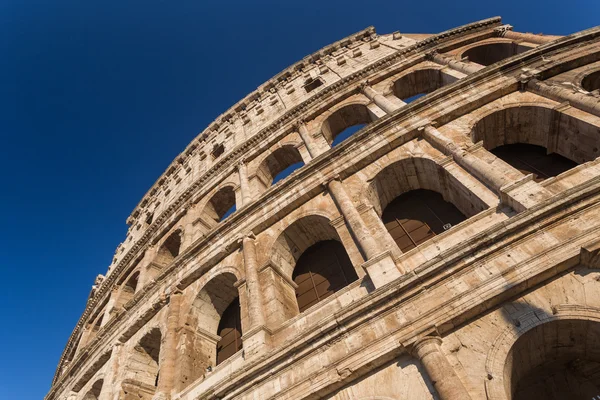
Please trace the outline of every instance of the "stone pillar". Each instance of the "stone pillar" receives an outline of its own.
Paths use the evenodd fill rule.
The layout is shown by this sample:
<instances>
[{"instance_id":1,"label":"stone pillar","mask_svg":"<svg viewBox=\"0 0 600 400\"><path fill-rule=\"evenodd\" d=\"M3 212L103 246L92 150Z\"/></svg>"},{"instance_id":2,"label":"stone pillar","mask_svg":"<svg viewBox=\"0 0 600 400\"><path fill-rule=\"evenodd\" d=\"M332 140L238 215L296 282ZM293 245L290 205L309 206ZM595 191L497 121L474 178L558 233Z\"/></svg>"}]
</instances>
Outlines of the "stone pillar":
<instances>
[{"instance_id":1,"label":"stone pillar","mask_svg":"<svg viewBox=\"0 0 600 400\"><path fill-rule=\"evenodd\" d=\"M337 179L331 179L327 184L327 188L344 219L351 233L365 257L367 261L363 266L375 286L379 287L401 276L401 274L394 261L389 251L383 251L371 234L365 223L349 197L341 181Z\"/></svg>"},{"instance_id":2,"label":"stone pillar","mask_svg":"<svg viewBox=\"0 0 600 400\"><path fill-rule=\"evenodd\" d=\"M441 350L440 346L442 339L438 337L428 336L417 341L414 345L412 350L414 354L420 361L428 375L441 400L469 400L471 397L455 372L453 368Z\"/></svg>"},{"instance_id":3,"label":"stone pillar","mask_svg":"<svg viewBox=\"0 0 600 400\"><path fill-rule=\"evenodd\" d=\"M242 338L244 345L244 351L245 357L250 357L265 350L270 341L270 332L267 330L264 309L263 294L259 278L256 251L253 234L242 238L242 248L244 260L245 276L245 281L243 285L246 292L248 318L249 322L249 329L244 334Z\"/></svg>"},{"instance_id":4,"label":"stone pillar","mask_svg":"<svg viewBox=\"0 0 600 400\"><path fill-rule=\"evenodd\" d=\"M238 171L240 183L240 187L242 199L242 207L252 202L252 196L249 184L246 165L243 161L238 164Z\"/></svg>"},{"instance_id":5,"label":"stone pillar","mask_svg":"<svg viewBox=\"0 0 600 400\"><path fill-rule=\"evenodd\" d=\"M119 392L120 383L118 381L120 374L120 359L123 347L122 342L117 342L112 346L112 351L104 376L104 380L101 392L98 400L115 400Z\"/></svg>"},{"instance_id":6,"label":"stone pillar","mask_svg":"<svg viewBox=\"0 0 600 400\"><path fill-rule=\"evenodd\" d=\"M446 155L450 155L457 164L473 175L497 193L501 201L519 212L529 208L542 200L551 197L551 193L532 179L532 175L523 176L520 172L502 160L492 155L479 144L471 146L466 149L456 146L452 141L431 125L421 127L423 137L434 147ZM478 156L481 151L489 155L494 161L493 165Z\"/></svg>"},{"instance_id":7,"label":"stone pillar","mask_svg":"<svg viewBox=\"0 0 600 400\"><path fill-rule=\"evenodd\" d=\"M380 108L388 114L392 113L400 107L391 102L391 101L381 94L379 93L365 82L361 86L361 90L364 95L372 101ZM407 104L400 100L404 106Z\"/></svg>"},{"instance_id":8,"label":"stone pillar","mask_svg":"<svg viewBox=\"0 0 600 400\"><path fill-rule=\"evenodd\" d=\"M159 367L160 375L157 390L157 398L170 399L175 386L175 380L177 368L177 357L178 353L177 348L178 342L180 311L181 303L183 295L179 290L170 295L169 307L167 313L167 319L165 337L160 352L163 356Z\"/></svg>"},{"instance_id":9,"label":"stone pillar","mask_svg":"<svg viewBox=\"0 0 600 400\"><path fill-rule=\"evenodd\" d=\"M306 125L303 121L299 121L296 126L296 128L304 143L309 154L311 158L314 158L321 154L321 152L318 145L308 131Z\"/></svg>"},{"instance_id":10,"label":"stone pillar","mask_svg":"<svg viewBox=\"0 0 600 400\"><path fill-rule=\"evenodd\" d=\"M518 41L522 41L537 44L543 44L551 42L557 40L561 38L561 36L547 35L536 34L528 33L523 33L506 30L500 35L503 37L514 40Z\"/></svg>"},{"instance_id":11,"label":"stone pillar","mask_svg":"<svg viewBox=\"0 0 600 400\"><path fill-rule=\"evenodd\" d=\"M104 326L119 310L122 305L117 303L120 290L120 285L116 285L112 287L110 297L105 310L104 315L102 319L101 326ZM139 280L138 283L139 285Z\"/></svg>"},{"instance_id":12,"label":"stone pillar","mask_svg":"<svg viewBox=\"0 0 600 400\"><path fill-rule=\"evenodd\" d=\"M451 57L435 52L429 55L429 58L435 62L441 65L445 65L462 73L468 75L477 72L485 67L479 64L468 62L458 61Z\"/></svg>"},{"instance_id":13,"label":"stone pillar","mask_svg":"<svg viewBox=\"0 0 600 400\"><path fill-rule=\"evenodd\" d=\"M572 106L594 115L600 117L600 102L596 96L581 92L575 89L565 87L559 84L551 84L535 79L530 79L526 84L526 89L536 94L562 103L567 101Z\"/></svg>"}]
</instances>

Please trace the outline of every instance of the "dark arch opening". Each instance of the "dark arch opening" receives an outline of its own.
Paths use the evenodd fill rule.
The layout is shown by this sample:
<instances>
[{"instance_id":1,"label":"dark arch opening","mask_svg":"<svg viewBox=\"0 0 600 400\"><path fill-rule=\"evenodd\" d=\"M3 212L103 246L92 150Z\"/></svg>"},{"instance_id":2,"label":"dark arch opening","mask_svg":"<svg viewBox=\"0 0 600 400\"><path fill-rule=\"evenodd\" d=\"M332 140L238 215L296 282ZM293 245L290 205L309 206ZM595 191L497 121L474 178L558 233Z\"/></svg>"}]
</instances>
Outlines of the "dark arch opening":
<instances>
[{"instance_id":1,"label":"dark arch opening","mask_svg":"<svg viewBox=\"0 0 600 400\"><path fill-rule=\"evenodd\" d=\"M304 164L301 156L297 148L292 145L286 145L276 150L263 160L257 170L257 176L264 190L288 176L295 170L303 166Z\"/></svg>"},{"instance_id":2,"label":"dark arch opening","mask_svg":"<svg viewBox=\"0 0 600 400\"><path fill-rule=\"evenodd\" d=\"M216 223L222 221L232 214L236 209L236 204L235 193L232 187L228 186L219 190L209 201L205 208L204 214L208 218Z\"/></svg>"},{"instance_id":3,"label":"dark arch opening","mask_svg":"<svg viewBox=\"0 0 600 400\"><path fill-rule=\"evenodd\" d=\"M468 57L469 61L486 66L493 64L509 57L522 53L531 49L532 47L522 45L512 42L505 42L501 43L492 43L480 45L467 50L461 55L464 57Z\"/></svg>"},{"instance_id":4,"label":"dark arch opening","mask_svg":"<svg viewBox=\"0 0 600 400\"><path fill-rule=\"evenodd\" d=\"M594 321L578 320L556 320L539 325L522 335L512 347L506 364L505 377L510 378L512 395L508 397L517 400L533 399L558 400L585 400L596 399L600 394L600 338L600 323Z\"/></svg>"},{"instance_id":5,"label":"dark arch opening","mask_svg":"<svg viewBox=\"0 0 600 400\"><path fill-rule=\"evenodd\" d=\"M342 244L335 240L326 240L317 243L308 248L299 258L292 277L297 286L296 295L299 311L302 312L333 294L344 287L359 279Z\"/></svg>"},{"instance_id":6,"label":"dark arch opening","mask_svg":"<svg viewBox=\"0 0 600 400\"><path fill-rule=\"evenodd\" d=\"M589 92L600 89L600 71L596 71L588 75L583 79L581 84L583 88Z\"/></svg>"},{"instance_id":7,"label":"dark arch opening","mask_svg":"<svg viewBox=\"0 0 600 400\"><path fill-rule=\"evenodd\" d=\"M402 194L392 201L383 212L382 219L388 231L403 253L414 248L466 219L464 215L451 203L444 200L441 194L430 190L422 189L417 189Z\"/></svg>"},{"instance_id":8,"label":"dark arch opening","mask_svg":"<svg viewBox=\"0 0 600 400\"><path fill-rule=\"evenodd\" d=\"M556 176L578 165L573 161L556 153L548 154L545 147L527 144L518 143L516 144L510 144L497 147L491 150L492 153L523 173L527 175L532 173L536 182L540 182L548 178Z\"/></svg>"},{"instance_id":9,"label":"dark arch opening","mask_svg":"<svg viewBox=\"0 0 600 400\"><path fill-rule=\"evenodd\" d=\"M365 105L359 104L351 104L341 108L330 115L323 123L322 128L322 132L329 144L333 147L357 131L365 125L375 120L376 118L368 109Z\"/></svg>"},{"instance_id":10,"label":"dark arch opening","mask_svg":"<svg viewBox=\"0 0 600 400\"><path fill-rule=\"evenodd\" d=\"M136 367L137 372L135 375L137 381L150 387L154 387L158 386L159 374L160 353L162 334L158 328L154 328L145 335L135 347L130 365Z\"/></svg>"},{"instance_id":11,"label":"dark arch opening","mask_svg":"<svg viewBox=\"0 0 600 400\"><path fill-rule=\"evenodd\" d=\"M242 349L242 342L241 338L242 334L239 297L236 297L229 305L222 314L217 331L217 333L221 338L217 344L216 363L218 365L232 356Z\"/></svg>"},{"instance_id":12,"label":"dark arch opening","mask_svg":"<svg viewBox=\"0 0 600 400\"><path fill-rule=\"evenodd\" d=\"M409 103L427 94L432 92L445 85L453 82L457 79L445 73L438 69L424 69L422 70L417 70L400 78L394 82L393 91L395 96L407 103Z\"/></svg>"},{"instance_id":13,"label":"dark arch opening","mask_svg":"<svg viewBox=\"0 0 600 400\"><path fill-rule=\"evenodd\" d=\"M83 399L84 400L98 400L100 396L102 389L103 383L103 379L100 379L93 384L91 389L87 392Z\"/></svg>"}]
</instances>

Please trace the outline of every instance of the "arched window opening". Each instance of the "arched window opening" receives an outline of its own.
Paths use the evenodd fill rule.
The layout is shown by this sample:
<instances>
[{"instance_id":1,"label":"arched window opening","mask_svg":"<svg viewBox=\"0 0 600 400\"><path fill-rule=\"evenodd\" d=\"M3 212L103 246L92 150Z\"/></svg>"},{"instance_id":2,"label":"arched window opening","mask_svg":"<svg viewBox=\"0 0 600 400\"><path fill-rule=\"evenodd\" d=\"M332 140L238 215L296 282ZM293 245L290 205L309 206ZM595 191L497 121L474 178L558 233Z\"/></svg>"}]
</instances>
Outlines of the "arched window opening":
<instances>
[{"instance_id":1,"label":"arched window opening","mask_svg":"<svg viewBox=\"0 0 600 400\"><path fill-rule=\"evenodd\" d=\"M217 344L216 365L218 365L232 356L242 349L242 342L241 338L242 334L239 298L236 298L224 311L220 321L217 333L221 338Z\"/></svg>"},{"instance_id":2,"label":"arched window opening","mask_svg":"<svg viewBox=\"0 0 600 400\"><path fill-rule=\"evenodd\" d=\"M242 336L239 294L235 284L237 280L236 276L230 273L223 273L214 277L204 285L193 302L185 325L190 327L188 352L184 355L193 361L184 364L183 374L190 377L190 383L208 370L235 354L242 348L241 335Z\"/></svg>"},{"instance_id":3,"label":"arched window opening","mask_svg":"<svg viewBox=\"0 0 600 400\"><path fill-rule=\"evenodd\" d=\"M334 147L345 140L353 135L361 129L367 125L365 124L357 124L359 125L354 125L347 128L340 132L335 138L331 144L331 147Z\"/></svg>"},{"instance_id":4,"label":"arched window opening","mask_svg":"<svg viewBox=\"0 0 600 400\"><path fill-rule=\"evenodd\" d=\"M346 252L342 244L335 240L325 240L317 243L306 250L300 257L294 270L293 277L294 282L299 286L296 289L296 296L299 312L302 312L333 294L358 279L358 277Z\"/></svg>"},{"instance_id":5,"label":"arched window opening","mask_svg":"<svg viewBox=\"0 0 600 400\"><path fill-rule=\"evenodd\" d=\"M457 80L457 78L446 73L439 69L424 69L420 70L417 70L399 78L394 83L393 88L393 92L396 97L407 103L409 103L423 96L436 90L441 87Z\"/></svg>"},{"instance_id":6,"label":"arched window opening","mask_svg":"<svg viewBox=\"0 0 600 400\"><path fill-rule=\"evenodd\" d=\"M211 227L222 221L231 215L236 209L236 204L235 193L232 187L228 186L218 191L208 202L204 210L205 222L209 223Z\"/></svg>"},{"instance_id":7,"label":"arched window opening","mask_svg":"<svg viewBox=\"0 0 600 400\"><path fill-rule=\"evenodd\" d=\"M469 61L486 66L490 65L505 59L532 49L532 47L526 46L512 42L503 42L501 43L489 43L474 47L469 49L462 54L463 57L468 57Z\"/></svg>"},{"instance_id":8,"label":"arched window opening","mask_svg":"<svg viewBox=\"0 0 600 400\"><path fill-rule=\"evenodd\" d=\"M333 113L323 122L322 129L322 133L330 145L334 146L357 131L363 126L375 120L376 118L365 105L359 104L351 104L341 108ZM343 133L343 139L336 140L336 138ZM355 127L348 132L345 132L349 129Z\"/></svg>"},{"instance_id":9,"label":"arched window opening","mask_svg":"<svg viewBox=\"0 0 600 400\"><path fill-rule=\"evenodd\" d=\"M119 310L123 306L133 299L135 294L138 287L139 279L139 271L137 271L129 276L124 276L118 283L121 287L120 292L114 305L113 304L113 309Z\"/></svg>"},{"instance_id":10,"label":"arched window opening","mask_svg":"<svg viewBox=\"0 0 600 400\"><path fill-rule=\"evenodd\" d=\"M527 174L535 173L538 180L561 173L577 165L596 159L600 154L600 147L593 143L600 143L600 128L588 122L549 108L525 105L517 107L511 107L494 112L481 119L475 124L471 135L474 142L482 141L485 148L496 154L500 158L519 169L524 170ZM552 153L546 157L544 153Z\"/></svg>"},{"instance_id":11,"label":"arched window opening","mask_svg":"<svg viewBox=\"0 0 600 400\"><path fill-rule=\"evenodd\" d=\"M588 75L583 79L581 84L583 88L589 92L595 91L600 89L600 71L596 71Z\"/></svg>"},{"instance_id":12,"label":"arched window opening","mask_svg":"<svg viewBox=\"0 0 600 400\"><path fill-rule=\"evenodd\" d=\"M291 145L286 145L276 150L263 160L258 168L256 173L261 192L265 190L272 185L288 176L295 170L303 166L304 164L297 148Z\"/></svg>"},{"instance_id":13,"label":"arched window opening","mask_svg":"<svg viewBox=\"0 0 600 400\"><path fill-rule=\"evenodd\" d=\"M134 348L129 365L129 369L134 375L133 379L136 383L141 384L148 388L154 387L158 386L160 363L159 359L160 355L160 349L162 336L159 328L154 328L146 334Z\"/></svg>"},{"instance_id":14,"label":"arched window opening","mask_svg":"<svg viewBox=\"0 0 600 400\"><path fill-rule=\"evenodd\" d=\"M464 215L452 204L444 200L441 194L430 190L418 189L400 195L387 206L383 212L382 219L388 231L402 252L406 252L414 248L466 219Z\"/></svg>"},{"instance_id":15,"label":"arched window opening","mask_svg":"<svg viewBox=\"0 0 600 400\"><path fill-rule=\"evenodd\" d=\"M159 249L155 261L155 263L163 267L167 266L172 263L175 258L179 255L181 246L181 240L182 232L178 229L169 236L163 243Z\"/></svg>"},{"instance_id":16,"label":"arched window opening","mask_svg":"<svg viewBox=\"0 0 600 400\"><path fill-rule=\"evenodd\" d=\"M93 384L91 389L87 392L83 398L83 400L98 400L100 397L101 392L103 384L103 381L104 380L100 379Z\"/></svg>"},{"instance_id":17,"label":"arched window opening","mask_svg":"<svg viewBox=\"0 0 600 400\"><path fill-rule=\"evenodd\" d=\"M556 153L551 154L547 154L547 150L544 147L520 143L500 146L491 150L492 153L506 162L526 175L533 174L535 182L540 182L548 178L556 176L578 165L577 163Z\"/></svg>"},{"instance_id":18,"label":"arched window opening","mask_svg":"<svg viewBox=\"0 0 600 400\"><path fill-rule=\"evenodd\" d=\"M578 320L556 320L539 325L522 335L514 344L507 357L504 376L511 381L507 386L507 398L514 400L536 399L559 400L586 400L595 399L600 396L600 351L598 345L600 341L600 323L594 321Z\"/></svg>"}]
</instances>

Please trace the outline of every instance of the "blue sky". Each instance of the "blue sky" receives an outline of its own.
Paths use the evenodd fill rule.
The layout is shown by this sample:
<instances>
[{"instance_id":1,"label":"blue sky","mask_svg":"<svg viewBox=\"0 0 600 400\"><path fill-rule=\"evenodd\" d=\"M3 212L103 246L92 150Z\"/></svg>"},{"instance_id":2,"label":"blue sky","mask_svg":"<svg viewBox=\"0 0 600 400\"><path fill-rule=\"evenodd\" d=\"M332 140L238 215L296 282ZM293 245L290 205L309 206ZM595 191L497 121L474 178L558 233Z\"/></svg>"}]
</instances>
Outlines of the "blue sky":
<instances>
[{"instance_id":1,"label":"blue sky","mask_svg":"<svg viewBox=\"0 0 600 400\"><path fill-rule=\"evenodd\" d=\"M41 399L49 387L54 369L68 337L84 307L95 276L106 271L117 244L125 238L127 215L174 157L221 112L287 66L326 45L372 24L380 32L436 32L499 14L517 30L561 34L566 34L600 24L600 0L554 1L434 1L425 2L375 1L271 1L267 2L149 1L5 1L0 2L0 170L2 186L0 200L0 343L4 344L0 369L0 399L14 400Z\"/></svg>"}]
</instances>

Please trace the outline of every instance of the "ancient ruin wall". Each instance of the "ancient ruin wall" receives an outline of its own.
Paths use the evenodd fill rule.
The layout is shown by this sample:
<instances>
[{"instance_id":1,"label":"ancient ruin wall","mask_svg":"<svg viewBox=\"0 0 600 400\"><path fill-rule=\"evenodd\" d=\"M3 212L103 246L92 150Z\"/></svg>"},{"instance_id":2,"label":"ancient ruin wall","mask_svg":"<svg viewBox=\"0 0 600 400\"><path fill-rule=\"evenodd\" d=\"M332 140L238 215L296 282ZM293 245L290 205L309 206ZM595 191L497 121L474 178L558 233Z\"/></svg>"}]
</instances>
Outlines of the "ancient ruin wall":
<instances>
[{"instance_id":1,"label":"ancient ruin wall","mask_svg":"<svg viewBox=\"0 0 600 400\"><path fill-rule=\"evenodd\" d=\"M540 368L554 358L526 362L517 373L512 369L516 348L527 348L527 341L543 348L538 326L569 326L572 337L599 330L595 323L600 302L597 296L599 208L600 88L600 31L599 27L564 37L518 33L495 17L435 35L377 34L372 26L322 49L278 74L219 117L177 157L139 203L127 221L130 228L106 274L97 277L84 312L67 343L47 399L286 399L517 398L536 388ZM596 355L571 343L570 353L594 363ZM429 222L416 211L425 203L436 218ZM363 128L341 142L338 135L354 125ZM275 183L281 172L294 165L294 173ZM588 394L594 391L583 384L577 389ZM596 336L577 341L593 344Z\"/></svg>"}]
</instances>

